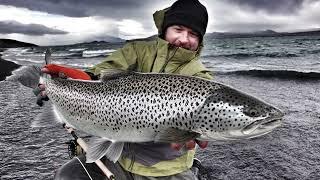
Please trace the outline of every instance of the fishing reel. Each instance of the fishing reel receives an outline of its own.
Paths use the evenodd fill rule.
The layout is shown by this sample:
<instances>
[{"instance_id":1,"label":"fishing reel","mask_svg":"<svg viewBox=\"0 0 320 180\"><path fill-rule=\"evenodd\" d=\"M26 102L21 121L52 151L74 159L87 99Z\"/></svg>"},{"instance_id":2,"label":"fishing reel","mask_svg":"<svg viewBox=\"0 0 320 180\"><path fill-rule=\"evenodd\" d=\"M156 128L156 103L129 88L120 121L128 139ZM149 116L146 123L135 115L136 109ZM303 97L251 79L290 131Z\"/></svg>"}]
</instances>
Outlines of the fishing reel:
<instances>
[{"instance_id":1,"label":"fishing reel","mask_svg":"<svg viewBox=\"0 0 320 180\"><path fill-rule=\"evenodd\" d=\"M76 141L77 140L71 140L65 143L68 145L68 154L70 159L71 159L76 156L78 156L85 153L83 149L81 147Z\"/></svg>"}]
</instances>

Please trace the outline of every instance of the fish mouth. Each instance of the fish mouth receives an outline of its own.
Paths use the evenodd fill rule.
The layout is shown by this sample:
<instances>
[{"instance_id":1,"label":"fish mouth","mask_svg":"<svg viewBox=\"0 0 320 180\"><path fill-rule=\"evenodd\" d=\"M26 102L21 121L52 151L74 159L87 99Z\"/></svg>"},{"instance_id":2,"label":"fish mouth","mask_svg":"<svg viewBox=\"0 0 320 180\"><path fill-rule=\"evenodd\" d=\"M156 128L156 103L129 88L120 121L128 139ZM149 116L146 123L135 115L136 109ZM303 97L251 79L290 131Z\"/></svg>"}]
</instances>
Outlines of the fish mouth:
<instances>
[{"instance_id":1,"label":"fish mouth","mask_svg":"<svg viewBox=\"0 0 320 180\"><path fill-rule=\"evenodd\" d=\"M279 110L274 111L274 112L269 114L269 117L260 117L255 119L249 124L241 129L230 129L230 130L214 134L214 136L210 135L203 135L202 138L204 140L209 140L209 141L213 139L216 140L236 140L249 139L261 136L269 133L274 129L278 127L282 124L284 113Z\"/></svg>"},{"instance_id":2,"label":"fish mouth","mask_svg":"<svg viewBox=\"0 0 320 180\"><path fill-rule=\"evenodd\" d=\"M282 116L278 117L268 118L262 120L258 120L254 122L253 122L242 129L241 131L243 134L244 135L250 136L250 138L253 137L259 136L270 132L271 131L282 124Z\"/></svg>"},{"instance_id":3,"label":"fish mouth","mask_svg":"<svg viewBox=\"0 0 320 180\"><path fill-rule=\"evenodd\" d=\"M239 130L225 132L221 137L224 139L231 140L233 140L248 139L258 137L266 134L269 133L274 129L282 124L282 119L283 115L281 114L278 116L274 116L269 118L265 118L257 119L253 122L250 124Z\"/></svg>"},{"instance_id":4,"label":"fish mouth","mask_svg":"<svg viewBox=\"0 0 320 180\"><path fill-rule=\"evenodd\" d=\"M212 139L221 140L235 140L248 139L258 137L269 133L274 129L282 124L282 116L280 117L266 118L259 120L257 120L243 128L243 129L236 130L232 130L221 133L219 135L215 135Z\"/></svg>"},{"instance_id":5,"label":"fish mouth","mask_svg":"<svg viewBox=\"0 0 320 180\"><path fill-rule=\"evenodd\" d=\"M248 136L250 138L255 137L266 134L270 132L275 128L281 125L282 123L282 119L284 115L284 113L280 110L276 108L274 108L269 114L267 118L260 117L260 120L259 118L254 120L253 122L246 126L241 130L241 132L244 136Z\"/></svg>"}]
</instances>

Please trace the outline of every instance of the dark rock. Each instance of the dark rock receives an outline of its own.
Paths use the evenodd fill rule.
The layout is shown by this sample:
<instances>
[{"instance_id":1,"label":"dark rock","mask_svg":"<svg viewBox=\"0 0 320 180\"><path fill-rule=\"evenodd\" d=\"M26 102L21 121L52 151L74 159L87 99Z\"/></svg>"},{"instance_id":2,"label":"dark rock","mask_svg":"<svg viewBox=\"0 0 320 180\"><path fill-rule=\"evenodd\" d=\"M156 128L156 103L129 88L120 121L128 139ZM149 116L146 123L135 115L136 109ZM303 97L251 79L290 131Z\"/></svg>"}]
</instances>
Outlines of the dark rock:
<instances>
[{"instance_id":1,"label":"dark rock","mask_svg":"<svg viewBox=\"0 0 320 180\"><path fill-rule=\"evenodd\" d=\"M10 48L25 47L37 47L37 45L29 43L18 41L10 39L0 39L0 48Z\"/></svg>"},{"instance_id":2,"label":"dark rock","mask_svg":"<svg viewBox=\"0 0 320 180\"><path fill-rule=\"evenodd\" d=\"M13 62L8 61L1 59L1 53L0 55L0 81L6 80L5 79L6 77L12 75L12 71L20 67L21 66Z\"/></svg>"}]
</instances>

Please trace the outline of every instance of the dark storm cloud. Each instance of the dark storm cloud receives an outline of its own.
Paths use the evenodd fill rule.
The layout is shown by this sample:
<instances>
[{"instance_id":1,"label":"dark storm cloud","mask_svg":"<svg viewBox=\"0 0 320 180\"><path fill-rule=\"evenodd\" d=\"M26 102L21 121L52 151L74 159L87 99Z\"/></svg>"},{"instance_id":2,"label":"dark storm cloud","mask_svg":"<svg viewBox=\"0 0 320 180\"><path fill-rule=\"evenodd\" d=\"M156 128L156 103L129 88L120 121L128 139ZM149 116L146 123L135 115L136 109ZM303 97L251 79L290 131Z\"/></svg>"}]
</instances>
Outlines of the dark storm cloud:
<instances>
[{"instance_id":1,"label":"dark storm cloud","mask_svg":"<svg viewBox=\"0 0 320 180\"><path fill-rule=\"evenodd\" d=\"M265 11L269 13L286 14L293 14L295 13L301 8L304 1L305 0L227 0L230 2L234 4L236 4L243 7L246 7L252 10L261 10Z\"/></svg>"},{"instance_id":2,"label":"dark storm cloud","mask_svg":"<svg viewBox=\"0 0 320 180\"><path fill-rule=\"evenodd\" d=\"M138 9L144 8L147 4L151 4L152 0L145 1L135 0L44 0L46 1L38 0L1 0L0 5L8 5L22 8L26 8L30 10L34 10L38 11L45 12L52 14L56 14L63 15L71 17L77 17L100 16L104 16L112 18L131 17L141 17L141 11Z\"/></svg>"},{"instance_id":3,"label":"dark storm cloud","mask_svg":"<svg viewBox=\"0 0 320 180\"><path fill-rule=\"evenodd\" d=\"M10 34L14 33L30 35L35 36L40 36L48 34L54 35L61 34L67 34L68 32L63 31L46 27L46 26L38 24L22 24L16 21L0 21L0 34Z\"/></svg>"}]
</instances>

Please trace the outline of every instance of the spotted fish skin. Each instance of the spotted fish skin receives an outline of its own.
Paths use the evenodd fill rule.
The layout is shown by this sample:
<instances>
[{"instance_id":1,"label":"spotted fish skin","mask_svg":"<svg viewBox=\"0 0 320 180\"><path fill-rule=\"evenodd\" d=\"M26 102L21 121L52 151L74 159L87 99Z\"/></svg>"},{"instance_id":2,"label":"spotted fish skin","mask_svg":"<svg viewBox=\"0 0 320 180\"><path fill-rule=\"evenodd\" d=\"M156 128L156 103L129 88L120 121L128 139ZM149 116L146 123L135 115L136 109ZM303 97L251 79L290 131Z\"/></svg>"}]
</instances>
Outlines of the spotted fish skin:
<instances>
[{"instance_id":1,"label":"spotted fish skin","mask_svg":"<svg viewBox=\"0 0 320 180\"><path fill-rule=\"evenodd\" d=\"M108 139L114 142L140 142L155 141L158 134L169 129L176 129L199 134L198 139L207 140L214 140L237 139L255 137L269 132L280 124L283 113L276 108L253 97L222 84L200 78L179 75L167 74L145 73L119 73L121 74L109 76L104 81L82 81L76 80L55 78L46 80L46 90L47 94L59 112L69 124L87 133Z\"/></svg>"},{"instance_id":2,"label":"spotted fish skin","mask_svg":"<svg viewBox=\"0 0 320 180\"><path fill-rule=\"evenodd\" d=\"M161 74L130 74L132 75L120 76L103 82L81 81L58 79L49 79L46 83L47 94L53 103L69 123L77 128L94 135L107 138L111 140L131 142L138 142L153 141L156 133L169 127L177 128L185 130L190 130L194 128L193 121L197 114L197 111L210 93L210 89L208 81L199 80L182 76L176 76Z\"/></svg>"}]
</instances>

